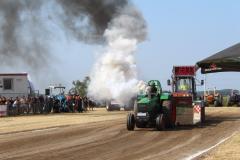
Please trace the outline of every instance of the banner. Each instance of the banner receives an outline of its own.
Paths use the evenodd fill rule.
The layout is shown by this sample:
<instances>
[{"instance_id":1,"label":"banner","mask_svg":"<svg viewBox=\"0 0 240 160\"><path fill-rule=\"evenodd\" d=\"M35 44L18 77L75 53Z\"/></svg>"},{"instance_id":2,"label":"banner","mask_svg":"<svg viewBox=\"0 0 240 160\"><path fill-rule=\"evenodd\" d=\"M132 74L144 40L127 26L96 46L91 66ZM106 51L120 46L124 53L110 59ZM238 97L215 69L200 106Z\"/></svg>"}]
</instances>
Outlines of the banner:
<instances>
[{"instance_id":1,"label":"banner","mask_svg":"<svg viewBox=\"0 0 240 160\"><path fill-rule=\"evenodd\" d=\"M0 105L0 117L7 116L7 105Z\"/></svg>"}]
</instances>

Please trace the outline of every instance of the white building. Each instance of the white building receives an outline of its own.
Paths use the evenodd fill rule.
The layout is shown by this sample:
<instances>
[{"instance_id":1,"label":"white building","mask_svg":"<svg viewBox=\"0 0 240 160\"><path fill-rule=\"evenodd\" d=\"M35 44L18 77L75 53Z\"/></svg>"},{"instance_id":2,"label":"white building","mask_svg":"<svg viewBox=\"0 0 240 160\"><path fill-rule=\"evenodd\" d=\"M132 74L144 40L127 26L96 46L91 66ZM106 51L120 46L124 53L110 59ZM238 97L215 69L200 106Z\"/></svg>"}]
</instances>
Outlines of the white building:
<instances>
[{"instance_id":1,"label":"white building","mask_svg":"<svg viewBox=\"0 0 240 160\"><path fill-rule=\"evenodd\" d=\"M19 97L26 96L26 97L31 93L32 93L33 88L31 84L31 83L28 78L28 74L26 73L0 73L0 96L4 96L8 98L12 97L14 98L18 96Z\"/></svg>"}]
</instances>

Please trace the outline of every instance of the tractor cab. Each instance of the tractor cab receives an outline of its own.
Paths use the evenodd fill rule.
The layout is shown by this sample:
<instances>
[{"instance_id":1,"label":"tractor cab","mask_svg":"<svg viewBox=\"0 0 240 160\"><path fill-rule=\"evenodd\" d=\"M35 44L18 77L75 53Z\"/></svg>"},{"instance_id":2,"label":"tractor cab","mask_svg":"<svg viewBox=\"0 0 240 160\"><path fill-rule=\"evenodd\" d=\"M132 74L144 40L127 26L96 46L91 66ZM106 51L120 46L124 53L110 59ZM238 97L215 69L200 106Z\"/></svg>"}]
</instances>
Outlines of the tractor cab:
<instances>
[{"instance_id":1,"label":"tractor cab","mask_svg":"<svg viewBox=\"0 0 240 160\"><path fill-rule=\"evenodd\" d=\"M194 90L194 78L192 77L177 77L175 80L176 83L175 88L175 92L181 92L192 93L196 92Z\"/></svg>"},{"instance_id":2,"label":"tractor cab","mask_svg":"<svg viewBox=\"0 0 240 160\"><path fill-rule=\"evenodd\" d=\"M171 84L170 79L168 83L170 85L172 84L172 88L173 96L176 97L188 97L192 99L193 100L195 99L197 94L196 95L196 90L195 73L195 67L193 66L174 66L173 69L172 79L172 83Z\"/></svg>"},{"instance_id":3,"label":"tractor cab","mask_svg":"<svg viewBox=\"0 0 240 160\"><path fill-rule=\"evenodd\" d=\"M202 107L203 106L201 101L197 101L196 82L196 71L195 66L174 66L173 69L172 77L172 81L168 80L168 85L172 85L172 104L175 109L176 107L176 123L184 124L193 124L194 122L194 107L198 107ZM203 81L201 81L201 84L203 84ZM199 110L198 108L197 109L196 111L200 111Z\"/></svg>"}]
</instances>

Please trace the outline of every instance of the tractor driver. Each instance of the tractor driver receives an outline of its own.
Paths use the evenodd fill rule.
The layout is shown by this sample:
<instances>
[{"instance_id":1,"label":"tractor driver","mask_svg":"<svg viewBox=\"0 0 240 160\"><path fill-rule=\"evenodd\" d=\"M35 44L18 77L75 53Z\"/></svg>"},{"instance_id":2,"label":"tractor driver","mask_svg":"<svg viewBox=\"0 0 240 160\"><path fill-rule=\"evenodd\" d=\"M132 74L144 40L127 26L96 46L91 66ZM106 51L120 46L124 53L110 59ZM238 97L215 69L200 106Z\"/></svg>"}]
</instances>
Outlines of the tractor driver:
<instances>
[{"instance_id":1,"label":"tractor driver","mask_svg":"<svg viewBox=\"0 0 240 160\"><path fill-rule=\"evenodd\" d=\"M179 88L180 90L184 91L188 91L189 90L189 86L186 79L184 79L181 84Z\"/></svg>"},{"instance_id":2,"label":"tractor driver","mask_svg":"<svg viewBox=\"0 0 240 160\"><path fill-rule=\"evenodd\" d=\"M154 82L153 81L150 85L150 94L152 95L156 95L157 91L157 89Z\"/></svg>"}]
</instances>

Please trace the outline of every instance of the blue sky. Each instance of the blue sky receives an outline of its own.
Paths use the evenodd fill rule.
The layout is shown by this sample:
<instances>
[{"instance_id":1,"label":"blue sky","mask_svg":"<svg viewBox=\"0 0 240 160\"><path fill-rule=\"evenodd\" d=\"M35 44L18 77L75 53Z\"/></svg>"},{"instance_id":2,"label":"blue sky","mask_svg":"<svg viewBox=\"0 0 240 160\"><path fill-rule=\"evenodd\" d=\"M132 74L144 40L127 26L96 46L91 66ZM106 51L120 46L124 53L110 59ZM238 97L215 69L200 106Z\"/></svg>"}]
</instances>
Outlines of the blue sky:
<instances>
[{"instance_id":1,"label":"blue sky","mask_svg":"<svg viewBox=\"0 0 240 160\"><path fill-rule=\"evenodd\" d=\"M148 25L148 36L146 41L139 45L136 55L139 78L144 80L157 79L161 81L164 89L169 89L166 84L167 79L171 78L171 73L173 65L193 65L197 62L240 41L240 23L239 19L240 11L240 1L234 0L229 1L225 0L206 0L196 1L186 0L178 1L168 0L164 1L150 0L133 0L133 2L142 13ZM55 83L62 83L69 87L71 84L72 80L82 79L90 73L93 64L95 60L95 56L101 48L100 46L83 44L70 38L65 39L59 34L59 40L54 43L54 51L57 56L55 67L61 78ZM240 82L240 73L220 73L216 74L211 74L207 75L207 87L228 88L235 88L240 89L239 80ZM198 72L198 78L202 80L203 76ZM201 90L204 88L198 88Z\"/></svg>"},{"instance_id":2,"label":"blue sky","mask_svg":"<svg viewBox=\"0 0 240 160\"><path fill-rule=\"evenodd\" d=\"M166 87L166 81L170 76L171 70L173 65L192 65L201 60L240 41L240 23L238 19L240 11L240 1L221 1L217 0L207 1L208 0L194 1L187 0L181 1L156 1L150 0L146 2L134 0L134 2L142 12L148 24L149 30L149 37L148 41L140 46L139 52L137 57L139 66L143 74L144 78L151 78L160 79L164 87ZM240 73L219 73L217 74L211 74L207 75L207 87L211 88L216 86L218 88L236 88L240 89L238 83L240 79ZM203 78L200 73L198 75L199 79Z\"/></svg>"}]
</instances>

